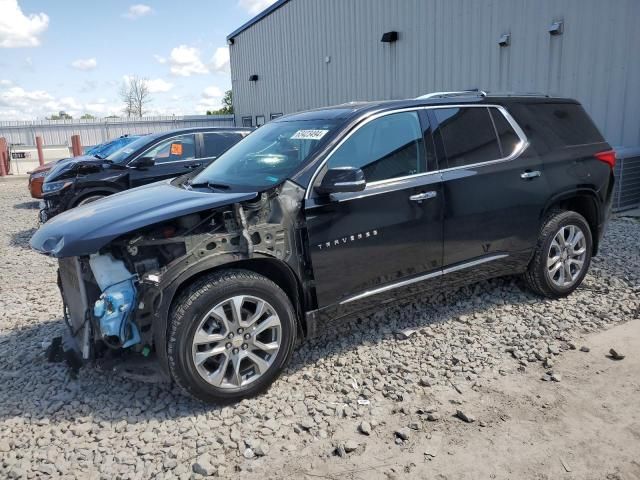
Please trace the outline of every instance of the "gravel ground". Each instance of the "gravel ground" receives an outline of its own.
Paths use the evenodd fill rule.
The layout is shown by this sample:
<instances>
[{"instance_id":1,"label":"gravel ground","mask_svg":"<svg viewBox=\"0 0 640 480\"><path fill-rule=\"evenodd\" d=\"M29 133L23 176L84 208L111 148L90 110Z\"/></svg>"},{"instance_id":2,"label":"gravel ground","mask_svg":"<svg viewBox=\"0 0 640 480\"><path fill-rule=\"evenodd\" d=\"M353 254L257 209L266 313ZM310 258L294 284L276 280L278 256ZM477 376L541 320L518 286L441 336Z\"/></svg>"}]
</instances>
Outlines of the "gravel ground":
<instances>
[{"instance_id":1,"label":"gravel ground","mask_svg":"<svg viewBox=\"0 0 640 480\"><path fill-rule=\"evenodd\" d=\"M465 416L472 416L495 381L540 373L549 372L545 388L562 379L552 369L562 361L566 350L580 349L582 336L638 318L640 310L640 222L620 217L610 223L603 245L582 287L570 297L559 301L542 300L522 289L518 280L507 278L485 282L451 293L388 308L369 317L356 319L298 347L290 366L264 396L221 408L205 406L185 397L169 384L142 383L96 368L83 368L76 380L70 378L64 365L45 362L43 345L62 331L61 304L55 282L56 262L29 250L28 241L36 226L37 204L30 199L23 182L0 183L0 375L0 478L201 478L205 476L263 478L399 478L413 467L393 461L395 453L419 446L415 438L429 439L432 431L450 431L464 436ZM428 406L442 389L455 390L462 400ZM343 461L354 467L336 476L312 473ZM406 338L396 332L413 329ZM392 458L378 466L381 457Z\"/></svg>"}]
</instances>

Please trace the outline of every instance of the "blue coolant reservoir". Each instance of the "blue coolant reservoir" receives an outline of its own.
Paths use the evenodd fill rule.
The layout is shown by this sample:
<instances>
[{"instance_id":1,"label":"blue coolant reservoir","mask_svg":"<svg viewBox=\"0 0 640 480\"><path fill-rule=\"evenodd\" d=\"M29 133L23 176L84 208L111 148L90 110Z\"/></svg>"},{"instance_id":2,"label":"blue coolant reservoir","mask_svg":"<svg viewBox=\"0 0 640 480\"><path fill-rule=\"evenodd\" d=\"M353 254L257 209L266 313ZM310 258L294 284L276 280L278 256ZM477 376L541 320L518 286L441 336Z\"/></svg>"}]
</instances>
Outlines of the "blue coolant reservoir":
<instances>
[{"instance_id":1,"label":"blue coolant reservoir","mask_svg":"<svg viewBox=\"0 0 640 480\"><path fill-rule=\"evenodd\" d=\"M123 262L115 259L110 255L91 255L90 264L97 282L102 292L100 298L94 304L94 315L99 321L101 334L105 342L113 347L127 348L140 342L139 331L132 318L136 303L136 289L133 276L126 268Z\"/></svg>"}]
</instances>

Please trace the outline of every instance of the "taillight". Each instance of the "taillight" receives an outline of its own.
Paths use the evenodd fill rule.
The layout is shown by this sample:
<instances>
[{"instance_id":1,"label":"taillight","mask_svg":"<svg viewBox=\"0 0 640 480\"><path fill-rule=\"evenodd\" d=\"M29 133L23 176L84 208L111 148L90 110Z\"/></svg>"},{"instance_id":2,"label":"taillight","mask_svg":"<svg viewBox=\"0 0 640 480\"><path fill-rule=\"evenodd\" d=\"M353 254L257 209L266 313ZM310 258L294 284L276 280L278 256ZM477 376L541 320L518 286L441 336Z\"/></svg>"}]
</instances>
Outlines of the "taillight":
<instances>
[{"instance_id":1,"label":"taillight","mask_svg":"<svg viewBox=\"0 0 640 480\"><path fill-rule=\"evenodd\" d=\"M606 163L613 169L615 165L616 161L616 154L614 150L610 150L606 151L600 152L594 155L597 159Z\"/></svg>"}]
</instances>

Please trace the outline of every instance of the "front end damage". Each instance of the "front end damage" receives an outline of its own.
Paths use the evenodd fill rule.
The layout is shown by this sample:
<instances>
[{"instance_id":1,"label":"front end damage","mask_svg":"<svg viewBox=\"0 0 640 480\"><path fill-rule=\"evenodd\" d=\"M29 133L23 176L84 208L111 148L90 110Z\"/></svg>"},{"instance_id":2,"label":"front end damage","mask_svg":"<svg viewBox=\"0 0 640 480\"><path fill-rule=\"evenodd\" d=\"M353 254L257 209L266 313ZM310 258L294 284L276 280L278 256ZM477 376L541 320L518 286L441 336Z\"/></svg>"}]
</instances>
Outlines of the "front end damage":
<instances>
[{"instance_id":1,"label":"front end damage","mask_svg":"<svg viewBox=\"0 0 640 480\"><path fill-rule=\"evenodd\" d=\"M201 274L217 268L246 268L246 261L270 260L289 270L292 278L304 279L305 264L300 243L301 215L302 189L290 181L281 186L260 194L254 199L185 215L141 228L118 237L94 253L59 259L59 284L64 303L64 314L68 327L68 333L60 344L63 355L74 368L89 361L125 356L143 358L153 358L166 375L166 337L172 301L182 287Z\"/></svg>"}]
</instances>

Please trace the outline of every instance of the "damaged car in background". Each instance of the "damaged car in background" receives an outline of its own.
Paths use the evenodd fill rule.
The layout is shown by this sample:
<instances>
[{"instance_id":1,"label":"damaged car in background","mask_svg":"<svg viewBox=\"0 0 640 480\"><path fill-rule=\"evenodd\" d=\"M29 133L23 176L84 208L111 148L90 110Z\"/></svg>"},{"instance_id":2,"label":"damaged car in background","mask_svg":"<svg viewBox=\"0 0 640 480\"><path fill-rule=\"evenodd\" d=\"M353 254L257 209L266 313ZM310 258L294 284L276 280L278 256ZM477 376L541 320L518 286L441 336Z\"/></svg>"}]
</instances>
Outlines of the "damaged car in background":
<instances>
[{"instance_id":1,"label":"damaged car in background","mask_svg":"<svg viewBox=\"0 0 640 480\"><path fill-rule=\"evenodd\" d=\"M206 402L227 402L254 395L266 389L288 363L297 338L314 334L322 322L343 318L401 298L501 275L522 274L529 288L552 299L570 294L580 284L596 251L609 213L615 156L580 105L572 100L530 96L492 96L469 92L399 101L351 104L290 115L270 122L228 150L204 170L116 194L62 213L43 225L31 239L32 248L59 259L58 279L68 328L59 350L74 367L118 353L148 359L186 392Z\"/></svg>"},{"instance_id":2,"label":"damaged car in background","mask_svg":"<svg viewBox=\"0 0 640 480\"><path fill-rule=\"evenodd\" d=\"M200 127L173 130L139 137L125 146L105 156L100 155L77 157L57 163L46 176L42 188L44 205L40 212L40 221L44 223L58 214L75 207L87 204L115 193L161 180L177 177L189 171L198 169L213 161L222 153L248 135L252 130L227 127Z\"/></svg>"}]
</instances>

